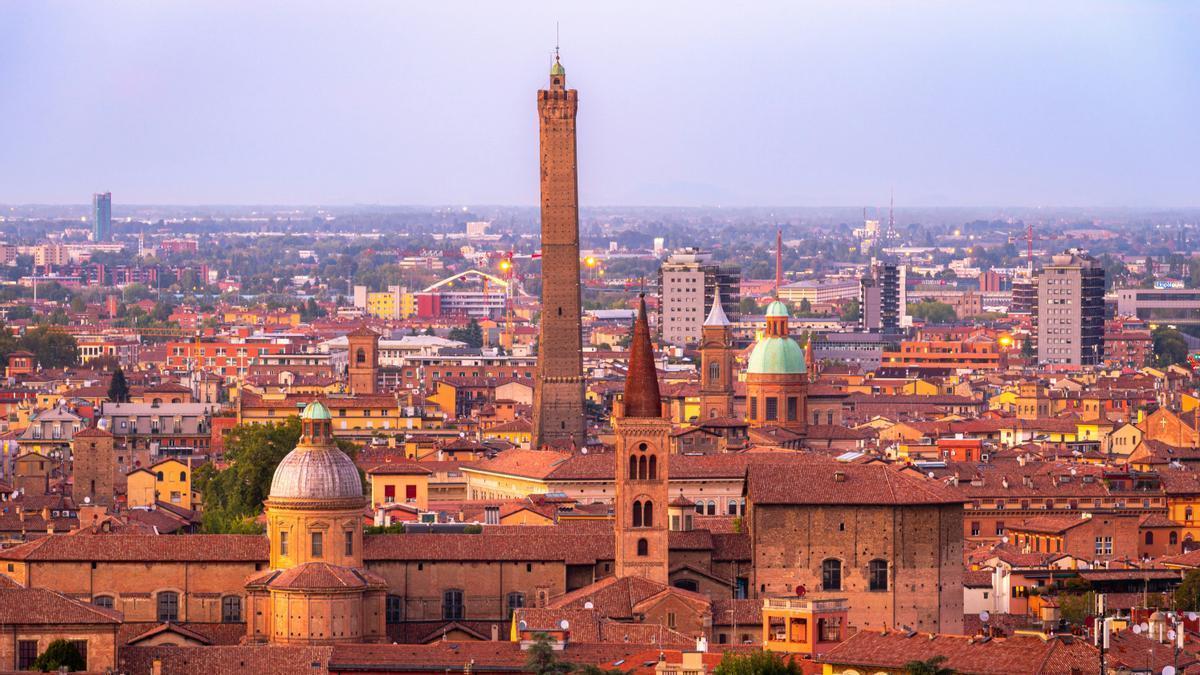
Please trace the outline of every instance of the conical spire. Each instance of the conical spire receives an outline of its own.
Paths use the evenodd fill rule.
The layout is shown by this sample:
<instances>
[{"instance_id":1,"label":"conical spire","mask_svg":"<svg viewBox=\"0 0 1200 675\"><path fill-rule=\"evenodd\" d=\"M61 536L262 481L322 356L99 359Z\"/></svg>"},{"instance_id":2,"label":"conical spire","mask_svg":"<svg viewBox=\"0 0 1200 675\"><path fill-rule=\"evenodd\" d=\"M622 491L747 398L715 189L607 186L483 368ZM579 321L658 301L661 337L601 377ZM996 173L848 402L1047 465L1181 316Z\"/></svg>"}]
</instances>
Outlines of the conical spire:
<instances>
[{"instance_id":1,"label":"conical spire","mask_svg":"<svg viewBox=\"0 0 1200 675\"><path fill-rule=\"evenodd\" d=\"M719 285L714 292L714 298L710 312L703 325L706 326L717 326L722 327L732 325L724 311L722 306Z\"/></svg>"},{"instance_id":2,"label":"conical spire","mask_svg":"<svg viewBox=\"0 0 1200 675\"><path fill-rule=\"evenodd\" d=\"M630 418L658 418L662 416L661 402L653 349L650 337L644 294L639 296L639 310L634 326L623 399L624 404L623 417Z\"/></svg>"}]
</instances>

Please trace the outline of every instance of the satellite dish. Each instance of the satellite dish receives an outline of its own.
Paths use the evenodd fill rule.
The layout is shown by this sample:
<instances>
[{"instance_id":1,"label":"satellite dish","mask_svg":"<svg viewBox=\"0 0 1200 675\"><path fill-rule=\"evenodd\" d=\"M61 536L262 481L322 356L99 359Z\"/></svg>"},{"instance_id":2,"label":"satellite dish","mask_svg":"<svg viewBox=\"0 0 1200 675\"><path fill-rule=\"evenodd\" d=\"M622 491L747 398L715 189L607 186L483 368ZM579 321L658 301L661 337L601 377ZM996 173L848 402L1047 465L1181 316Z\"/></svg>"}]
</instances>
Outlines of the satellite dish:
<instances>
[{"instance_id":1,"label":"satellite dish","mask_svg":"<svg viewBox=\"0 0 1200 675\"><path fill-rule=\"evenodd\" d=\"M989 611L984 610L979 613L979 617L981 621L986 623L990 617Z\"/></svg>"},{"instance_id":2,"label":"satellite dish","mask_svg":"<svg viewBox=\"0 0 1200 675\"><path fill-rule=\"evenodd\" d=\"M1162 671L1162 675L1176 675L1176 670L1174 666L1168 665L1163 667Z\"/></svg>"},{"instance_id":3,"label":"satellite dish","mask_svg":"<svg viewBox=\"0 0 1200 675\"><path fill-rule=\"evenodd\" d=\"M1172 629L1173 630L1168 630L1167 635L1168 639L1172 641L1176 639L1177 635L1176 631Z\"/></svg>"},{"instance_id":4,"label":"satellite dish","mask_svg":"<svg viewBox=\"0 0 1200 675\"><path fill-rule=\"evenodd\" d=\"M936 477L935 476L934 472L931 471L927 473L927 477L930 479L934 479Z\"/></svg>"},{"instance_id":5,"label":"satellite dish","mask_svg":"<svg viewBox=\"0 0 1200 675\"><path fill-rule=\"evenodd\" d=\"M1149 626L1147 622L1141 622L1139 625L1143 632L1147 632L1149 630Z\"/></svg>"},{"instance_id":6,"label":"satellite dish","mask_svg":"<svg viewBox=\"0 0 1200 675\"><path fill-rule=\"evenodd\" d=\"M594 608L594 603L591 601L586 601L584 605L584 609L588 609L589 610Z\"/></svg>"},{"instance_id":7,"label":"satellite dish","mask_svg":"<svg viewBox=\"0 0 1200 675\"><path fill-rule=\"evenodd\" d=\"M1132 632L1135 634L1139 634L1143 631L1140 625L1136 625L1132 627Z\"/></svg>"},{"instance_id":8,"label":"satellite dish","mask_svg":"<svg viewBox=\"0 0 1200 675\"><path fill-rule=\"evenodd\" d=\"M523 631L527 629L527 625L526 621L522 620L523 621L519 621L518 626L519 630Z\"/></svg>"},{"instance_id":9,"label":"satellite dish","mask_svg":"<svg viewBox=\"0 0 1200 675\"><path fill-rule=\"evenodd\" d=\"M1001 539L1002 543L1007 543L1009 542L1009 538L1006 534L1005 536L1002 536Z\"/></svg>"},{"instance_id":10,"label":"satellite dish","mask_svg":"<svg viewBox=\"0 0 1200 675\"><path fill-rule=\"evenodd\" d=\"M565 631L569 629L569 621L565 619L563 619L564 620L561 620L559 626L560 624L561 629Z\"/></svg>"},{"instance_id":11,"label":"satellite dish","mask_svg":"<svg viewBox=\"0 0 1200 675\"><path fill-rule=\"evenodd\" d=\"M1194 612L1190 612L1186 615L1188 620L1192 621L1196 621L1198 617L1197 613Z\"/></svg>"},{"instance_id":12,"label":"satellite dish","mask_svg":"<svg viewBox=\"0 0 1200 675\"><path fill-rule=\"evenodd\" d=\"M1077 469L1073 468L1070 470L1070 474L1073 476L1077 475Z\"/></svg>"},{"instance_id":13,"label":"satellite dish","mask_svg":"<svg viewBox=\"0 0 1200 675\"><path fill-rule=\"evenodd\" d=\"M586 447L581 449L581 454L585 454L585 456L588 452L588 450Z\"/></svg>"}]
</instances>

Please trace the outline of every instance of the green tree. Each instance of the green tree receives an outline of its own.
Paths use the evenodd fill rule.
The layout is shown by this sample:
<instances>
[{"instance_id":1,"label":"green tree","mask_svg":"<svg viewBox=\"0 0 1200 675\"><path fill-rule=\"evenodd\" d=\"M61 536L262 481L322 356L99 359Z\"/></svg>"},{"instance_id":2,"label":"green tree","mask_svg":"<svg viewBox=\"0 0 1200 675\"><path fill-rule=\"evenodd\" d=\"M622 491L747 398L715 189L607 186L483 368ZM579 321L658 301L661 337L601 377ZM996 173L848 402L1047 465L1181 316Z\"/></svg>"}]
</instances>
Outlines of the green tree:
<instances>
[{"instance_id":1,"label":"green tree","mask_svg":"<svg viewBox=\"0 0 1200 675\"><path fill-rule=\"evenodd\" d=\"M1033 359L1035 355L1033 344L1033 339L1032 335L1026 336L1022 343L1020 353L1024 359Z\"/></svg>"},{"instance_id":2,"label":"green tree","mask_svg":"<svg viewBox=\"0 0 1200 675\"><path fill-rule=\"evenodd\" d=\"M861 309L859 300L853 299L846 303L841 314L841 320L847 322L858 322L861 318Z\"/></svg>"},{"instance_id":3,"label":"green tree","mask_svg":"<svg viewBox=\"0 0 1200 675\"><path fill-rule=\"evenodd\" d=\"M945 656L935 656L923 661L916 660L906 663L904 667L906 675L955 675L955 671L950 668L941 666L941 664L947 660Z\"/></svg>"},{"instance_id":4,"label":"green tree","mask_svg":"<svg viewBox=\"0 0 1200 675\"><path fill-rule=\"evenodd\" d=\"M482 347L483 343L482 329L478 322L473 317L466 328L453 328L448 335L449 339L464 343L471 347L477 348Z\"/></svg>"},{"instance_id":5,"label":"green tree","mask_svg":"<svg viewBox=\"0 0 1200 675\"><path fill-rule=\"evenodd\" d=\"M1058 600L1061 617L1072 624L1082 626L1095 606L1095 597L1092 592L1085 593L1059 593Z\"/></svg>"},{"instance_id":6,"label":"green tree","mask_svg":"<svg viewBox=\"0 0 1200 675\"><path fill-rule=\"evenodd\" d=\"M3 322L0 322L0 364L6 364L9 354L20 349L19 340L14 336Z\"/></svg>"},{"instance_id":7,"label":"green tree","mask_svg":"<svg viewBox=\"0 0 1200 675\"><path fill-rule=\"evenodd\" d=\"M113 372L107 394L108 399L113 402L118 403L128 402L129 398L129 387L122 369L118 366Z\"/></svg>"},{"instance_id":8,"label":"green tree","mask_svg":"<svg viewBox=\"0 0 1200 675\"><path fill-rule=\"evenodd\" d=\"M525 667L536 675L564 675L571 672L572 666L568 663L560 661L550 642L549 636L544 633L536 633L533 642L529 649Z\"/></svg>"},{"instance_id":9,"label":"green tree","mask_svg":"<svg viewBox=\"0 0 1200 675\"><path fill-rule=\"evenodd\" d=\"M51 642L47 647L46 651L39 655L35 660L32 667L35 671L46 672L57 671L65 667L69 671L81 671L86 670L86 663L79 651L70 641L63 639L58 639Z\"/></svg>"},{"instance_id":10,"label":"green tree","mask_svg":"<svg viewBox=\"0 0 1200 675\"><path fill-rule=\"evenodd\" d=\"M1165 326L1160 326L1152 332L1154 360L1156 366L1163 367L1178 364L1185 364L1187 360L1188 350L1187 342L1179 330Z\"/></svg>"},{"instance_id":11,"label":"green tree","mask_svg":"<svg viewBox=\"0 0 1200 675\"><path fill-rule=\"evenodd\" d=\"M946 303L936 301L926 300L927 301L907 305L907 313L917 319L921 319L928 323L949 323L958 319L957 314L952 306Z\"/></svg>"},{"instance_id":12,"label":"green tree","mask_svg":"<svg viewBox=\"0 0 1200 675\"><path fill-rule=\"evenodd\" d=\"M38 363L44 368L63 368L74 365L78 359L78 349L76 339L71 335L50 328L45 325L28 330L19 342L22 348L35 354Z\"/></svg>"},{"instance_id":13,"label":"green tree","mask_svg":"<svg viewBox=\"0 0 1200 675\"><path fill-rule=\"evenodd\" d=\"M206 533L236 533L252 529L245 521L261 512L263 502L269 493L271 480L279 463L298 443L301 431L299 417L293 416L273 425L244 424L233 427L227 435L225 456L229 464L226 468L217 470L209 462L194 471L194 485L204 494L205 514L203 528ZM339 441L338 446L353 457L357 449L353 444Z\"/></svg>"},{"instance_id":14,"label":"green tree","mask_svg":"<svg viewBox=\"0 0 1200 675\"><path fill-rule=\"evenodd\" d=\"M1193 569L1187 572L1181 584L1174 592L1175 608L1179 611L1191 612L1200 611L1200 570Z\"/></svg>"},{"instance_id":15,"label":"green tree","mask_svg":"<svg viewBox=\"0 0 1200 675\"><path fill-rule=\"evenodd\" d=\"M785 660L778 652L761 651L743 655L739 655L732 652L726 652L714 670L714 675L800 675L802 671L799 665L790 658Z\"/></svg>"}]
</instances>

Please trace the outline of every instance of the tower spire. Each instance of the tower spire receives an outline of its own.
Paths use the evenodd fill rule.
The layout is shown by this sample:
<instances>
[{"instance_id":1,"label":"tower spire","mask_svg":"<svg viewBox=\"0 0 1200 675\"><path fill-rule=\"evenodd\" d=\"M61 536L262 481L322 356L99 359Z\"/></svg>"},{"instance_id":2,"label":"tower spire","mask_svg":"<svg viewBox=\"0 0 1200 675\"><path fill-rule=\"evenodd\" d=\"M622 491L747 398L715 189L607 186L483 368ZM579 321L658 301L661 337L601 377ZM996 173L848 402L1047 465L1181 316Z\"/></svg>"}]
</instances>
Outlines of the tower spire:
<instances>
[{"instance_id":1,"label":"tower spire","mask_svg":"<svg viewBox=\"0 0 1200 675\"><path fill-rule=\"evenodd\" d=\"M662 417L661 398L658 383L653 348L650 337L644 293L639 295L639 308L633 332L623 399L624 404L623 417L630 418L658 418Z\"/></svg>"}]
</instances>

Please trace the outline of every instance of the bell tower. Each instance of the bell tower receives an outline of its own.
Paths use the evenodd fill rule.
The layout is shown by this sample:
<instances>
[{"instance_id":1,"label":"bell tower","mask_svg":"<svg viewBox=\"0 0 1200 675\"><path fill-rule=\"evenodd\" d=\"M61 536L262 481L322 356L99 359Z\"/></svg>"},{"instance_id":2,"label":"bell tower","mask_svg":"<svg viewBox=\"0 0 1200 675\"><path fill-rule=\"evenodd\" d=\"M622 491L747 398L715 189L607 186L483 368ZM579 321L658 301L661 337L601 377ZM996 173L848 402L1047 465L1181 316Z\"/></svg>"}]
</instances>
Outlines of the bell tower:
<instances>
[{"instance_id":1,"label":"bell tower","mask_svg":"<svg viewBox=\"0 0 1200 675\"><path fill-rule=\"evenodd\" d=\"M378 351L379 335L364 325L347 335L349 360L348 373L348 388L352 394L375 394L377 385L376 381L378 366Z\"/></svg>"},{"instance_id":2,"label":"bell tower","mask_svg":"<svg viewBox=\"0 0 1200 675\"><path fill-rule=\"evenodd\" d=\"M616 576L638 576L663 584L668 584L668 483L669 441L672 425L663 415L653 351L643 295L639 300L639 310L634 326L621 415L613 420L616 439L616 503L615 508Z\"/></svg>"},{"instance_id":3,"label":"bell tower","mask_svg":"<svg viewBox=\"0 0 1200 675\"><path fill-rule=\"evenodd\" d=\"M733 417L734 413L734 375L733 371L734 359L732 336L732 326L722 307L719 287L715 290L711 310L702 327L701 352L701 417L700 421L721 417Z\"/></svg>"}]
</instances>

